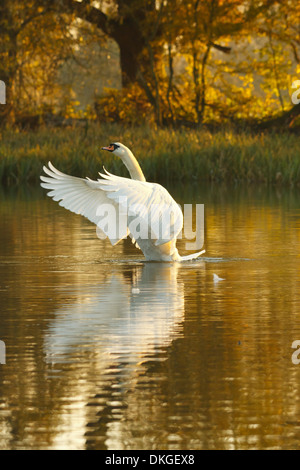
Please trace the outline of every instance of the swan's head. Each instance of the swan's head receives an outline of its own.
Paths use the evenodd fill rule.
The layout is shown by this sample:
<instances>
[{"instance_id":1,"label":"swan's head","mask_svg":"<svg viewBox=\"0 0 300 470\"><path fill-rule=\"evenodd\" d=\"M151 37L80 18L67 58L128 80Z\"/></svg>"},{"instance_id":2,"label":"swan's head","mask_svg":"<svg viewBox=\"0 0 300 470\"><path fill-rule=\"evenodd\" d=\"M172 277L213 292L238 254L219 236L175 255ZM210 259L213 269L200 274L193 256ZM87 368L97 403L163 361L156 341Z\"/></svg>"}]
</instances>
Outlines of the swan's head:
<instances>
[{"instance_id":1,"label":"swan's head","mask_svg":"<svg viewBox=\"0 0 300 470\"><path fill-rule=\"evenodd\" d=\"M102 150L105 150L113 153L117 156L121 158L126 156L128 154L129 150L126 146L122 144L117 142L118 143L112 143L107 147L102 147Z\"/></svg>"},{"instance_id":2,"label":"swan's head","mask_svg":"<svg viewBox=\"0 0 300 470\"><path fill-rule=\"evenodd\" d=\"M102 149L110 152L121 158L122 161L127 168L130 174L131 178L140 181L146 181L142 171L137 161L129 148L122 144L118 142L112 143L107 147L102 147Z\"/></svg>"}]
</instances>

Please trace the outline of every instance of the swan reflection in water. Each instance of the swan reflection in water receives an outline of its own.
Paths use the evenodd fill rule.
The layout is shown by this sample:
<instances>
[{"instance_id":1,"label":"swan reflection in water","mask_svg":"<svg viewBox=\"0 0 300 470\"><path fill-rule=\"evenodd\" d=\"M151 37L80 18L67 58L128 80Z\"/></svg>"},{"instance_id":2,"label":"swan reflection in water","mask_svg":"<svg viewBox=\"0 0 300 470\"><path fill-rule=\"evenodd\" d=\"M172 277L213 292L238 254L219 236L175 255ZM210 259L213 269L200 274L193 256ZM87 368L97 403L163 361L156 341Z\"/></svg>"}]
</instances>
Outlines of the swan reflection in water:
<instances>
[{"instance_id":1,"label":"swan reflection in water","mask_svg":"<svg viewBox=\"0 0 300 470\"><path fill-rule=\"evenodd\" d=\"M123 267L118 265L101 285L77 286L67 293L76 296L76 301L66 305L55 312L55 319L48 324L44 346L46 361L56 363L74 361L74 354L78 355L78 350L83 355L85 350L94 352L97 356L97 361L102 363L101 369L105 368L115 361L136 364L153 353L157 352L159 348L168 346L174 338L180 334L182 322L184 318L184 289L183 282L178 279L179 264L153 263Z\"/></svg>"},{"instance_id":2,"label":"swan reflection in water","mask_svg":"<svg viewBox=\"0 0 300 470\"><path fill-rule=\"evenodd\" d=\"M152 373L160 373L162 363L168 358L168 347L182 335L185 308L184 291L184 276L180 272L185 267L180 263L153 263L137 264L119 263L108 266L112 271L96 285L76 286L67 291L68 298L75 296L75 301L71 300L55 312L55 317L48 325L44 342L45 359L49 365L48 370L48 377L58 378L59 386L56 390L56 401L60 418L51 448L56 449L65 448L69 443L74 448L90 447L112 449L123 449L123 432L128 433L120 423L127 422L128 399L140 401L141 385L147 394L147 383L151 384ZM71 404L65 402L66 395L71 398ZM199 271L199 261L196 266Z\"/></svg>"}]
</instances>

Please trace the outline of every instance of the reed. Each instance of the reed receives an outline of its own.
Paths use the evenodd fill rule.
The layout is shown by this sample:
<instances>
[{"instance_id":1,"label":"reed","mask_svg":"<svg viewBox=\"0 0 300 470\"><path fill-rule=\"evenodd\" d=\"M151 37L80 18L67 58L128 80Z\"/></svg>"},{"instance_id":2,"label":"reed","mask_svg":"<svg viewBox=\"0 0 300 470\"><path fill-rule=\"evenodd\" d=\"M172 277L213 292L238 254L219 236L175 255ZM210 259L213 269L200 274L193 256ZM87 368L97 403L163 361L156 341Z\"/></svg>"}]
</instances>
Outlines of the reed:
<instances>
[{"instance_id":1,"label":"reed","mask_svg":"<svg viewBox=\"0 0 300 470\"><path fill-rule=\"evenodd\" d=\"M62 171L77 176L96 178L103 165L111 172L127 176L126 170L118 159L109 153L101 151L101 147L115 141L120 141L132 149L139 161L148 181L164 182L213 180L231 182L244 181L296 185L300 184L300 156L299 137L289 134L260 134L254 135L246 131L221 130L213 133L207 130L185 130L157 129L149 127L124 127L112 124L107 124L101 126L91 125L87 128L43 129L28 132L2 131L0 143L0 180L2 185L12 185L28 183L38 185L43 164L51 160L55 166Z\"/></svg>"}]
</instances>

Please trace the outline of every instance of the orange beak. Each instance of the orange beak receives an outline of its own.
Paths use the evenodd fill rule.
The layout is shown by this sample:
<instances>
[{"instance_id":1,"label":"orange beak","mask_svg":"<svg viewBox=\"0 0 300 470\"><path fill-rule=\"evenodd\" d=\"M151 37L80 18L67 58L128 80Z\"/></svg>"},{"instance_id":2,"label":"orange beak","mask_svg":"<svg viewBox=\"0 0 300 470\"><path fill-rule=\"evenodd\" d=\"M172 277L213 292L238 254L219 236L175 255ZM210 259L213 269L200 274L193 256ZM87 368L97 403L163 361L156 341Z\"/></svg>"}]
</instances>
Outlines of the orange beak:
<instances>
[{"instance_id":1,"label":"orange beak","mask_svg":"<svg viewBox=\"0 0 300 470\"><path fill-rule=\"evenodd\" d=\"M115 149L114 148L113 146L110 146L106 147L102 147L102 150L106 150L111 152Z\"/></svg>"}]
</instances>

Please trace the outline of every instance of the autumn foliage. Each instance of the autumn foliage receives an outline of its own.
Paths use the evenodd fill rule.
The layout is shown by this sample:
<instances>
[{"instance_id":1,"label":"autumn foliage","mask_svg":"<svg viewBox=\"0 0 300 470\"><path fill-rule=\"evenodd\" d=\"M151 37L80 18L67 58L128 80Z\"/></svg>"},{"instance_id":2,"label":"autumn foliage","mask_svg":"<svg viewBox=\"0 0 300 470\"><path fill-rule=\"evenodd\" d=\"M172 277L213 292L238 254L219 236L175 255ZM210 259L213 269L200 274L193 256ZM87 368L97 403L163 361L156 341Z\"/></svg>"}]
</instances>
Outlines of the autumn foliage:
<instances>
[{"instance_id":1,"label":"autumn foliage","mask_svg":"<svg viewBox=\"0 0 300 470\"><path fill-rule=\"evenodd\" d=\"M65 118L97 119L101 122L126 122L131 124L154 122L159 125L185 126L194 127L207 123L257 124L289 112L293 105L291 101L292 85L300 71L300 34L298 26L300 18L300 5L292 0L127 0L110 0L106 2L67 0L30 0L24 3L19 0L2 0L0 7L0 77L7 85L7 106L0 106L0 120L2 124L17 122L24 116L39 115L42 123L44 115L59 115ZM295 119L286 125L296 125L299 120ZM91 76L95 77L94 82L88 82Z\"/></svg>"}]
</instances>

